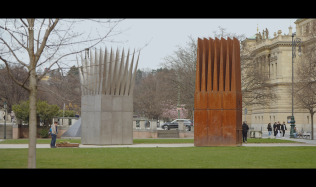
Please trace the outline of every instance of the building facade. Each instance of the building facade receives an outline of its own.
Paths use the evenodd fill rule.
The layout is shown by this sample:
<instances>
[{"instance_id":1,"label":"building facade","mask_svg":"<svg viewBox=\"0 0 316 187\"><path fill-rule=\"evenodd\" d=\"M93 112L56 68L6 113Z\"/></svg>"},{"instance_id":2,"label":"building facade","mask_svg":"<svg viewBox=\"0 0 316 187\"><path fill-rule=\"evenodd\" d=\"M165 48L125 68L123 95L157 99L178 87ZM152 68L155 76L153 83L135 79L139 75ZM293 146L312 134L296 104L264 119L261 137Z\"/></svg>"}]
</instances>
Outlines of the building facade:
<instances>
[{"instance_id":1,"label":"building facade","mask_svg":"<svg viewBox=\"0 0 316 187\"><path fill-rule=\"evenodd\" d=\"M280 121L280 123L286 122L287 126L287 129L290 130L290 118L292 115L292 94L291 96L292 76L292 27L290 26L288 31L278 31L273 33L273 37L270 38L268 28L262 34L260 32L253 36L248 38L244 41L252 53L250 60L253 63L262 71L267 72L259 75L267 77L267 82L270 86L270 91L276 94L277 98L276 100L264 106L255 104L253 105L244 106L243 111L243 121L247 121L250 126L257 130L267 131L267 124ZM295 21L296 31L296 37L300 37L302 49L303 47L315 41L309 35L314 19L298 19ZM307 110L296 108L294 103L294 114L296 127L305 131L311 131L311 117L309 111ZM303 60L304 54L300 57L298 54L298 47L296 47L296 58L294 58L294 83L295 81L295 71L297 63L295 61ZM252 90L246 94L254 96L253 92L257 90ZM244 113L246 107L247 109L247 114Z\"/></svg>"}]
</instances>

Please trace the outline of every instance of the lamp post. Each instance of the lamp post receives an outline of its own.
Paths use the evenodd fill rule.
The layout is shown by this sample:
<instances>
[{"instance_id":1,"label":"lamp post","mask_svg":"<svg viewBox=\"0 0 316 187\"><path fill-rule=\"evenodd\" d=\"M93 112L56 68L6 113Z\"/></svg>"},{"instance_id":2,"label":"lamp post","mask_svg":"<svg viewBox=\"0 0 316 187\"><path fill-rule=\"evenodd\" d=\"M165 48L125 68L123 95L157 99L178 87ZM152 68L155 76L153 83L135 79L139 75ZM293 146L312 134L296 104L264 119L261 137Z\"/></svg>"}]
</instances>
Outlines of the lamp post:
<instances>
[{"instance_id":1,"label":"lamp post","mask_svg":"<svg viewBox=\"0 0 316 187\"><path fill-rule=\"evenodd\" d=\"M178 87L178 109L180 106L180 74L179 72L178 77L179 82ZM180 119L180 110L178 110L178 119Z\"/></svg>"},{"instance_id":2,"label":"lamp post","mask_svg":"<svg viewBox=\"0 0 316 187\"><path fill-rule=\"evenodd\" d=\"M296 45L298 44L299 46L298 55L301 56L301 39L299 38L295 38L294 40L294 35L296 35L294 32L292 35L292 110L291 123L290 138L294 138L294 134L293 136L294 131L295 123L293 111L294 111L293 108L294 103L293 101L293 97L294 93L293 89L294 71L293 72L294 68L293 70L294 59L296 56Z\"/></svg>"},{"instance_id":3,"label":"lamp post","mask_svg":"<svg viewBox=\"0 0 316 187\"><path fill-rule=\"evenodd\" d=\"M7 104L5 100L4 104L5 114L4 127L4 139L6 139L6 122L7 108Z\"/></svg>"}]
</instances>

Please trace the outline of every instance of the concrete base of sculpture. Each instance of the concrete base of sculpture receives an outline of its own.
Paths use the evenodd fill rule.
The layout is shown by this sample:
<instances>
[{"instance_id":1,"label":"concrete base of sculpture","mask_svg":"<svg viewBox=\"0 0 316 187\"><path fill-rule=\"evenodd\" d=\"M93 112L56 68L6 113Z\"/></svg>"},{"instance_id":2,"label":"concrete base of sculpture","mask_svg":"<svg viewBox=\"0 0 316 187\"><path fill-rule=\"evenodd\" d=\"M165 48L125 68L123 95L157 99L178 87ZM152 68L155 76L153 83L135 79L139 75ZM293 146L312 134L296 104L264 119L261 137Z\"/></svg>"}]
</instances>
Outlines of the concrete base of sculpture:
<instances>
[{"instance_id":1,"label":"concrete base of sculpture","mask_svg":"<svg viewBox=\"0 0 316 187\"><path fill-rule=\"evenodd\" d=\"M133 114L133 96L107 95L100 94L102 95L88 95L82 96L81 102L82 104L81 112L82 110L81 123L81 144L106 144L110 145L121 144L133 144L133 128L132 124Z\"/></svg>"}]
</instances>

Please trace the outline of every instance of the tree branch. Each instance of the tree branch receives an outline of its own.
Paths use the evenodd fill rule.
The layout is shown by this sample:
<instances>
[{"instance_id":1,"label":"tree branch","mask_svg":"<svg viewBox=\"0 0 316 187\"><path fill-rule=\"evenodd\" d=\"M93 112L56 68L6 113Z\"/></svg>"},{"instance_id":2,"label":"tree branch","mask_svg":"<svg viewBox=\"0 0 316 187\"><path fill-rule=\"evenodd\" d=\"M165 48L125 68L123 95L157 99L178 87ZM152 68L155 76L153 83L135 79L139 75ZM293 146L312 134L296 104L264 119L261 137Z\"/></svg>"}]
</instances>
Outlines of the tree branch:
<instances>
[{"instance_id":1,"label":"tree branch","mask_svg":"<svg viewBox=\"0 0 316 187\"><path fill-rule=\"evenodd\" d=\"M25 89L29 91L30 91L32 90L28 87L27 87L23 84L17 81L13 76L10 69L8 64L7 61L8 60L3 59L0 55L0 59L4 62L9 73L10 78L17 84L24 88Z\"/></svg>"}]
</instances>

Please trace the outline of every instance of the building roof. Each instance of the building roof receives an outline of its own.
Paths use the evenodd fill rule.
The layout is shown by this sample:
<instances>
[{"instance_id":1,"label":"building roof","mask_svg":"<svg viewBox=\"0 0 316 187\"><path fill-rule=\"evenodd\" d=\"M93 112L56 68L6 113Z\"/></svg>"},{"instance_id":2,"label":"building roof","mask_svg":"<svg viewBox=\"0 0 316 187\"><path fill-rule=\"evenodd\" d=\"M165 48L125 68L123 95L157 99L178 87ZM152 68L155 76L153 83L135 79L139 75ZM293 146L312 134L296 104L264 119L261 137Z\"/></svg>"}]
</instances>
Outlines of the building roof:
<instances>
[{"instance_id":1,"label":"building roof","mask_svg":"<svg viewBox=\"0 0 316 187\"><path fill-rule=\"evenodd\" d=\"M247 39L252 40L256 40L256 35L254 35L252 36L247 38Z\"/></svg>"},{"instance_id":2,"label":"building roof","mask_svg":"<svg viewBox=\"0 0 316 187\"><path fill-rule=\"evenodd\" d=\"M252 40L256 40L256 34L252 36L247 38L247 39ZM270 37L269 37L269 39L274 39Z\"/></svg>"}]
</instances>

